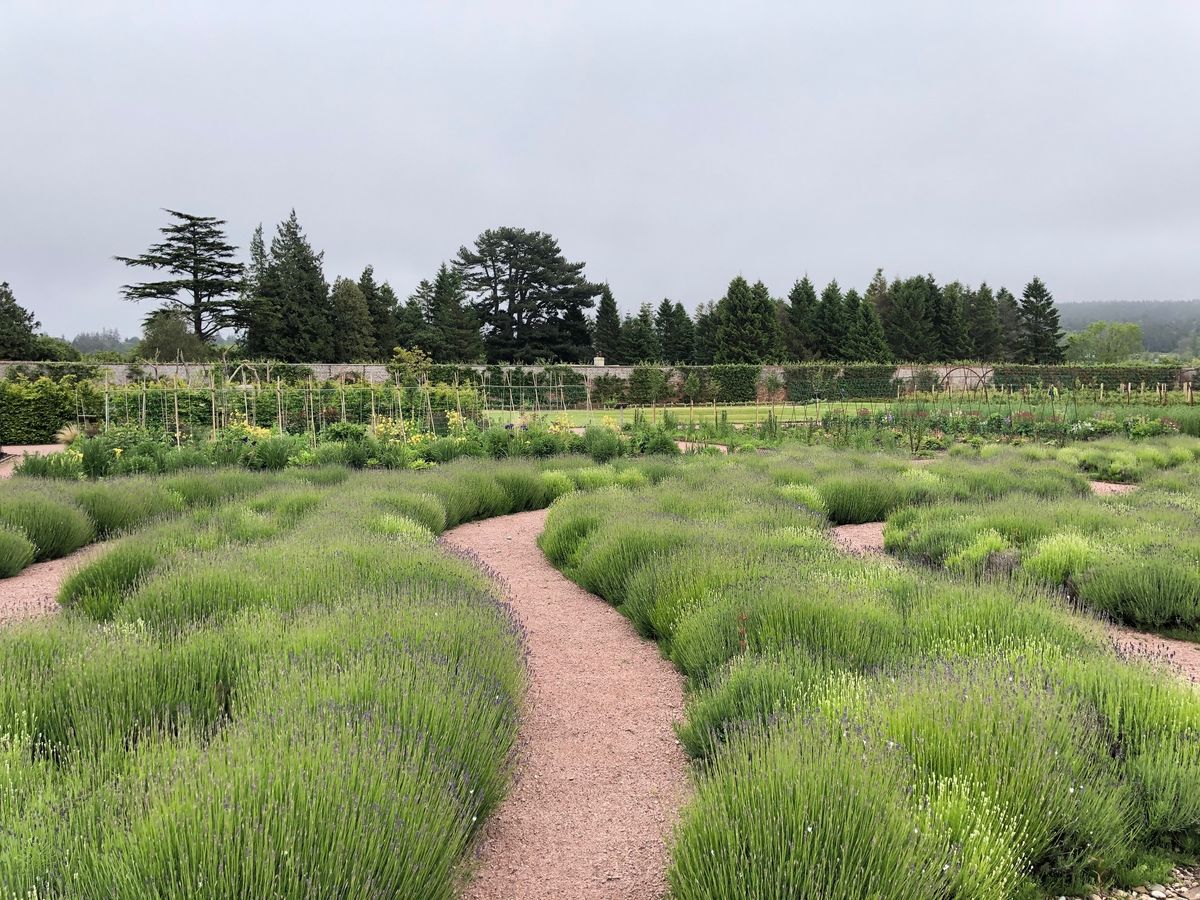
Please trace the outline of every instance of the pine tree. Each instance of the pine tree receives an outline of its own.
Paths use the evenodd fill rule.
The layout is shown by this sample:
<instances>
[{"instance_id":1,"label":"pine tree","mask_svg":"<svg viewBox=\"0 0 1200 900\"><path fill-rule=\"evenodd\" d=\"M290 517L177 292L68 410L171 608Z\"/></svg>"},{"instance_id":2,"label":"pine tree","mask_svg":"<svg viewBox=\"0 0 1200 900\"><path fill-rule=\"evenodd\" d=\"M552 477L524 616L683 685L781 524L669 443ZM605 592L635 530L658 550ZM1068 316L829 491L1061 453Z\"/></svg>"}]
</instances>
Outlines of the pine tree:
<instances>
[{"instance_id":1,"label":"pine tree","mask_svg":"<svg viewBox=\"0 0 1200 900\"><path fill-rule=\"evenodd\" d=\"M421 300L415 295L402 305L398 305L394 319L394 332L396 336L396 345L387 352L389 359L397 348L408 350L420 349L428 353L430 341ZM420 292L422 285L431 288L427 280L417 287Z\"/></svg>"},{"instance_id":2,"label":"pine tree","mask_svg":"<svg viewBox=\"0 0 1200 900\"><path fill-rule=\"evenodd\" d=\"M0 282L0 360L34 360L36 353L35 335L40 325L32 313L17 303L13 292L7 282Z\"/></svg>"},{"instance_id":3,"label":"pine tree","mask_svg":"<svg viewBox=\"0 0 1200 900\"><path fill-rule=\"evenodd\" d=\"M161 304L159 308L184 313L193 333L203 341L208 341L233 322L235 297L241 290L244 266L235 260L237 248L227 242L223 227L227 221L215 217L195 215L167 209L167 214L175 221L159 229L165 238L137 257L113 257L130 267L146 267L172 276L162 280L124 285L122 291L125 298L132 301L152 300Z\"/></svg>"},{"instance_id":4,"label":"pine tree","mask_svg":"<svg viewBox=\"0 0 1200 900\"><path fill-rule=\"evenodd\" d=\"M891 289L880 267L875 273L864 295L864 301L872 305L877 317L881 323L885 323L889 320L891 313Z\"/></svg>"},{"instance_id":5,"label":"pine tree","mask_svg":"<svg viewBox=\"0 0 1200 900\"><path fill-rule=\"evenodd\" d=\"M719 322L715 303L710 301L698 304L694 319L694 335L692 360L693 365L712 365L715 361L717 345L717 329Z\"/></svg>"},{"instance_id":6,"label":"pine tree","mask_svg":"<svg viewBox=\"0 0 1200 900\"><path fill-rule=\"evenodd\" d=\"M841 358L850 361L862 361L866 359L865 340L866 336L863 330L863 322L861 316L862 298L854 288L847 291L843 299L842 317L846 325L846 331L841 348Z\"/></svg>"},{"instance_id":7,"label":"pine tree","mask_svg":"<svg viewBox=\"0 0 1200 900\"><path fill-rule=\"evenodd\" d=\"M894 360L901 362L928 362L934 358L936 347L932 324L931 309L938 290L930 277L914 276L903 281L895 280L888 291L889 303L889 318L882 324Z\"/></svg>"},{"instance_id":8,"label":"pine tree","mask_svg":"<svg viewBox=\"0 0 1200 900\"><path fill-rule=\"evenodd\" d=\"M843 297L836 279L830 282L822 292L816 311L815 329L817 337L817 351L820 358L833 360L843 358L847 329L843 306Z\"/></svg>"},{"instance_id":9,"label":"pine tree","mask_svg":"<svg viewBox=\"0 0 1200 900\"><path fill-rule=\"evenodd\" d=\"M984 282L970 295L968 309L967 323L972 345L973 358L983 362L989 362L998 360L1001 343L1001 332L996 300L989 286Z\"/></svg>"},{"instance_id":10,"label":"pine tree","mask_svg":"<svg viewBox=\"0 0 1200 900\"><path fill-rule=\"evenodd\" d=\"M363 295L371 317L376 354L376 358L386 360L390 358L393 349L397 344L396 321L396 297L389 287L378 285L375 280L373 267L369 265L364 268L358 281L358 286Z\"/></svg>"},{"instance_id":11,"label":"pine tree","mask_svg":"<svg viewBox=\"0 0 1200 900\"><path fill-rule=\"evenodd\" d=\"M1014 362L1021 359L1021 324L1019 307L1015 298L1003 285L996 294L997 311L1000 328L1000 341L999 358L1004 361Z\"/></svg>"},{"instance_id":12,"label":"pine tree","mask_svg":"<svg viewBox=\"0 0 1200 900\"><path fill-rule=\"evenodd\" d=\"M239 311L238 322L245 331L245 343L249 354L290 362L328 361L333 352L332 311L329 300L329 289L322 272L323 253L315 252L304 235L294 209L288 219L280 224L272 241L269 258L256 296L248 309Z\"/></svg>"},{"instance_id":13,"label":"pine tree","mask_svg":"<svg viewBox=\"0 0 1200 900\"><path fill-rule=\"evenodd\" d=\"M335 281L331 295L333 362L341 363L366 361L376 357L376 349L374 338L374 329L366 299L357 283L350 279L338 277Z\"/></svg>"},{"instance_id":14,"label":"pine tree","mask_svg":"<svg viewBox=\"0 0 1200 900\"><path fill-rule=\"evenodd\" d=\"M601 290L600 285L588 282L583 275L584 263L567 262L556 240L547 233L509 227L485 230L476 240L472 248L461 247L454 265L463 277L463 284L483 328L489 362L530 362L542 359L559 359L572 363L586 357L592 346L584 311L591 308Z\"/></svg>"},{"instance_id":15,"label":"pine tree","mask_svg":"<svg viewBox=\"0 0 1200 900\"><path fill-rule=\"evenodd\" d=\"M971 355L970 338L965 319L965 307L968 291L959 281L953 281L942 288L935 299L933 322L939 360L947 362L968 359Z\"/></svg>"},{"instance_id":16,"label":"pine tree","mask_svg":"<svg viewBox=\"0 0 1200 900\"><path fill-rule=\"evenodd\" d=\"M467 363L477 361L483 354L483 344L477 319L463 289L461 274L443 263L432 282L425 281L427 299L425 303L424 316L426 335L424 341L433 360L438 363Z\"/></svg>"},{"instance_id":17,"label":"pine tree","mask_svg":"<svg viewBox=\"0 0 1200 900\"><path fill-rule=\"evenodd\" d=\"M654 313L650 303L642 304L636 317L626 316L622 324L620 346L620 355L626 364L634 364L657 361L660 357L661 353L654 327Z\"/></svg>"},{"instance_id":18,"label":"pine tree","mask_svg":"<svg viewBox=\"0 0 1200 900\"><path fill-rule=\"evenodd\" d=\"M603 357L609 365L619 364L620 360L621 321L618 309L610 287L607 283L601 283L600 292L592 338L593 351L595 356Z\"/></svg>"},{"instance_id":19,"label":"pine tree","mask_svg":"<svg viewBox=\"0 0 1200 900\"><path fill-rule=\"evenodd\" d=\"M1041 280L1035 276L1026 286L1020 302L1019 316L1021 329L1021 346L1022 361L1035 364L1061 364L1065 356L1062 341L1064 336L1060 326L1060 319L1052 295Z\"/></svg>"},{"instance_id":20,"label":"pine tree","mask_svg":"<svg viewBox=\"0 0 1200 900\"><path fill-rule=\"evenodd\" d=\"M860 306L858 316L858 335L856 343L861 361L879 363L891 362L891 354L881 322L872 303L864 301Z\"/></svg>"},{"instance_id":21,"label":"pine tree","mask_svg":"<svg viewBox=\"0 0 1200 900\"><path fill-rule=\"evenodd\" d=\"M686 363L691 359L693 343L693 330L691 320L681 305L664 298L659 305L655 313L655 328L661 350L661 358L664 362L676 364Z\"/></svg>"},{"instance_id":22,"label":"pine tree","mask_svg":"<svg viewBox=\"0 0 1200 900\"><path fill-rule=\"evenodd\" d=\"M732 280L725 296L717 305L715 312L717 321L714 359L715 363L746 363L761 362L764 343L761 315L752 289L743 277L739 276Z\"/></svg>"},{"instance_id":23,"label":"pine tree","mask_svg":"<svg viewBox=\"0 0 1200 900\"><path fill-rule=\"evenodd\" d=\"M813 285L807 275L794 284L788 296L786 339L786 348L789 358L799 361L809 360L817 354L816 314L818 299Z\"/></svg>"},{"instance_id":24,"label":"pine tree","mask_svg":"<svg viewBox=\"0 0 1200 900\"><path fill-rule=\"evenodd\" d=\"M774 362L784 357L783 338L776 303L765 284L761 280L755 282L751 289L754 314L757 319L760 338L758 361Z\"/></svg>"}]
</instances>

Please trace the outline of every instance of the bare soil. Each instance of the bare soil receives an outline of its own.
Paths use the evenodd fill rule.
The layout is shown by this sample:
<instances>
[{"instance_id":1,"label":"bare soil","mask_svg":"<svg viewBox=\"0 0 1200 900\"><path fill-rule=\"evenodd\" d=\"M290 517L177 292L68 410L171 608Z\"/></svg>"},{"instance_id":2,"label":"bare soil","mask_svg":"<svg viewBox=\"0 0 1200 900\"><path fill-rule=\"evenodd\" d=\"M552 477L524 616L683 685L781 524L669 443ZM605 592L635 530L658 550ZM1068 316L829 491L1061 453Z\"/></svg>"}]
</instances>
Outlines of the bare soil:
<instances>
[{"instance_id":1,"label":"bare soil","mask_svg":"<svg viewBox=\"0 0 1200 900\"><path fill-rule=\"evenodd\" d=\"M19 446L5 446L0 449L0 479L11 477L16 466L21 460L24 455L45 455L61 451L62 447L58 445L23 445Z\"/></svg>"},{"instance_id":2,"label":"bare soil","mask_svg":"<svg viewBox=\"0 0 1200 900\"><path fill-rule=\"evenodd\" d=\"M842 551L859 556L884 553L884 522L872 522L868 523L836 526L830 530L833 541Z\"/></svg>"},{"instance_id":3,"label":"bare soil","mask_svg":"<svg viewBox=\"0 0 1200 900\"><path fill-rule=\"evenodd\" d=\"M1089 484L1094 494L1101 496L1119 495L1129 493L1136 489L1137 485L1126 483L1119 483L1100 481L1091 481Z\"/></svg>"},{"instance_id":4,"label":"bare soil","mask_svg":"<svg viewBox=\"0 0 1200 900\"><path fill-rule=\"evenodd\" d=\"M72 571L103 550L104 544L91 544L63 558L33 564L11 578L0 580L0 627L20 621L57 614L60 609L56 597L63 582Z\"/></svg>"},{"instance_id":5,"label":"bare soil","mask_svg":"<svg viewBox=\"0 0 1200 900\"><path fill-rule=\"evenodd\" d=\"M526 630L530 684L520 730L514 782L508 796L488 823L478 849L475 872L463 895L474 900L513 898L654 898L665 896L669 834L690 788L687 760L672 728L683 712L683 678L615 608L567 580L546 561L536 543L547 513L536 510L460 526L442 537L446 547L469 554L500 577L507 603Z\"/></svg>"}]
</instances>

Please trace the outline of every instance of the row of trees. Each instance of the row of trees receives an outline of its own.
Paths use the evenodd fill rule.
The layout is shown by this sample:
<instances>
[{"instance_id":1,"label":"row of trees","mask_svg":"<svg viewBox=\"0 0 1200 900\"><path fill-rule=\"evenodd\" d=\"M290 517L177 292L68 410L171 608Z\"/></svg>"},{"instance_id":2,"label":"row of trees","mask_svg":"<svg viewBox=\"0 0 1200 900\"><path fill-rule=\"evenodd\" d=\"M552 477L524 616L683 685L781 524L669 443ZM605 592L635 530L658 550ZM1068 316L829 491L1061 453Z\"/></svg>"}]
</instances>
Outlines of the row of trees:
<instances>
[{"instance_id":1,"label":"row of trees","mask_svg":"<svg viewBox=\"0 0 1200 900\"><path fill-rule=\"evenodd\" d=\"M773 298L764 283L734 277L720 300L700 304L694 316L669 298L622 317L609 285L587 280L583 263L567 261L551 234L508 227L487 230L425 281L403 302L369 265L357 278L325 279L323 254L312 247L294 212L276 228L268 246L261 225L251 239L247 266L225 235L225 220L167 209L170 222L160 229L163 238L141 255L115 258L133 268L153 270L157 278L123 286L126 299L158 304L145 321L144 354L200 359L233 331L244 356L300 362L386 360L398 346L424 350L435 362L583 362L600 355L610 363L664 362L698 364L811 360L940 362L964 359L1050 363L1063 361L1063 341L1053 297L1036 277L1018 299L1004 288L968 287L956 281L940 287L930 275L888 281L879 270L862 294L832 281L819 292L807 276L796 282L786 298Z\"/></svg>"}]
</instances>

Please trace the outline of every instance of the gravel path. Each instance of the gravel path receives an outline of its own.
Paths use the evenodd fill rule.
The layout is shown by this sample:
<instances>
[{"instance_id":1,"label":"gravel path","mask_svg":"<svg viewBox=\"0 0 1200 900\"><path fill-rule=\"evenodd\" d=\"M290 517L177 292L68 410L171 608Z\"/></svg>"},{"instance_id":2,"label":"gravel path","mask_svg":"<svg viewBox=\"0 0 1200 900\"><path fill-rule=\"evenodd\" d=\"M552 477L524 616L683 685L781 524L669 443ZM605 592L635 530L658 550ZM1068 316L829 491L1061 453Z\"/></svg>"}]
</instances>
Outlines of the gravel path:
<instances>
[{"instance_id":1,"label":"gravel path","mask_svg":"<svg viewBox=\"0 0 1200 900\"><path fill-rule=\"evenodd\" d=\"M1137 485L1128 483L1119 483L1100 481L1090 481L1089 483L1093 493L1099 496L1104 496L1117 495L1129 493L1136 489Z\"/></svg>"},{"instance_id":2,"label":"gravel path","mask_svg":"<svg viewBox=\"0 0 1200 900\"><path fill-rule=\"evenodd\" d=\"M48 455L62 450L61 445L22 445L20 446L8 446L0 447L0 479L11 477L16 466L21 460L24 455Z\"/></svg>"},{"instance_id":3,"label":"gravel path","mask_svg":"<svg viewBox=\"0 0 1200 900\"><path fill-rule=\"evenodd\" d=\"M56 614L60 608L55 598L62 583L73 570L103 550L104 544L91 544L63 558L33 564L11 578L0 579L0 627L21 620Z\"/></svg>"},{"instance_id":4,"label":"gravel path","mask_svg":"<svg viewBox=\"0 0 1200 900\"><path fill-rule=\"evenodd\" d=\"M666 893L667 842L679 808L690 789L687 760L671 728L683 711L683 677L610 605L567 580L545 560L536 543L547 513L535 510L457 527L442 537L445 547L468 553L501 577L507 601L526 630L530 686L520 732L515 778L509 795L487 825L479 848L475 875L463 895L474 900L509 898L659 898Z\"/></svg>"}]
</instances>

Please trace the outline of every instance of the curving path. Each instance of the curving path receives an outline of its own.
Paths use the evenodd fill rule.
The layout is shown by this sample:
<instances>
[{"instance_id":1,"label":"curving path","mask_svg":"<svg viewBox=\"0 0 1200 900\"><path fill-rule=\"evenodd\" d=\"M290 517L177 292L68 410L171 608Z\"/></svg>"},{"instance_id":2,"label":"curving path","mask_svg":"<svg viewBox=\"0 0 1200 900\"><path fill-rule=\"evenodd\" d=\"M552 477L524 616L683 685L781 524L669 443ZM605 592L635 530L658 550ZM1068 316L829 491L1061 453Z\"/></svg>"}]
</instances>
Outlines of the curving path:
<instances>
[{"instance_id":1,"label":"curving path","mask_svg":"<svg viewBox=\"0 0 1200 900\"><path fill-rule=\"evenodd\" d=\"M679 808L689 791L688 764L672 727L683 711L683 678L615 608L564 578L543 556L536 543L547 513L535 510L464 525L442 535L444 546L471 555L501 578L507 602L526 631L530 685L520 731L514 785L485 828L473 877L463 895L478 900L509 898L656 898L665 895L669 837Z\"/></svg>"},{"instance_id":2,"label":"curving path","mask_svg":"<svg viewBox=\"0 0 1200 900\"><path fill-rule=\"evenodd\" d=\"M1137 631L1109 621L1106 625L1111 640L1119 653L1152 658L1166 663L1192 682L1200 684L1200 644ZM844 552L862 556L873 555L889 558L884 551L884 521L860 524L836 526L829 530L836 546Z\"/></svg>"}]
</instances>

